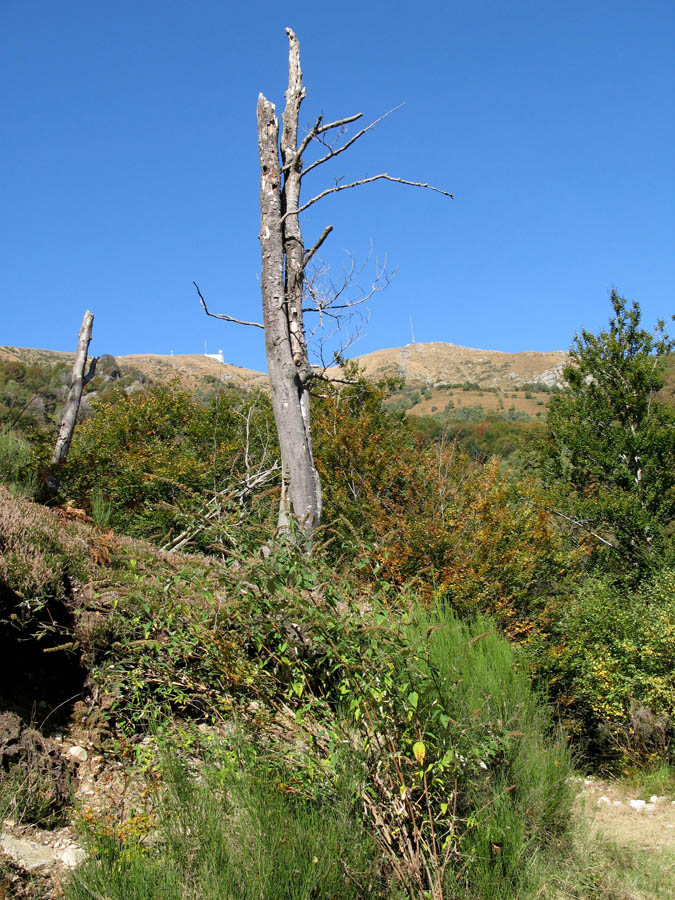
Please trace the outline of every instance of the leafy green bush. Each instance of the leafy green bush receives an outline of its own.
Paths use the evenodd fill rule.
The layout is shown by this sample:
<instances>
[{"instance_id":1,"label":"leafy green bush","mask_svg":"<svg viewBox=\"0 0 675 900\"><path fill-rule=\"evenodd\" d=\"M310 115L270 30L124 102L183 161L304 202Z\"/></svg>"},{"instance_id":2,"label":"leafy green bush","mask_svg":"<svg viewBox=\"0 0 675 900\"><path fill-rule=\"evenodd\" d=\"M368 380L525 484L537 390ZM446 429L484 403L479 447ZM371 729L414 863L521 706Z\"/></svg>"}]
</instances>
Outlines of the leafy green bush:
<instances>
[{"instance_id":1,"label":"leafy green bush","mask_svg":"<svg viewBox=\"0 0 675 900\"><path fill-rule=\"evenodd\" d=\"M382 585L383 596L369 596L367 612L361 603L348 614L350 585L324 581L320 570L287 550L268 561L269 580L257 595L242 599L243 607L234 617L249 631L248 644L260 654L264 677L276 685L301 737L296 745L300 786L317 778L329 797L331 773L340 773L347 752L372 830L395 878L412 896L453 897L458 883L465 884L464 896L487 898L510 897L527 887L532 871L524 865L525 859L546 853L566 832L570 804L569 763L566 745L552 736L546 710L530 689L528 675L517 666L513 650L486 619L467 626L443 609L431 614Z\"/></svg>"},{"instance_id":2,"label":"leafy green bush","mask_svg":"<svg viewBox=\"0 0 675 900\"><path fill-rule=\"evenodd\" d=\"M673 723L675 719L675 569L665 569L656 573L639 588L619 583L607 576L587 579L580 591L562 599L549 611L553 614L546 635L533 639L532 651L539 674L544 677L570 728L577 733L593 755L609 762L626 757L643 761L651 757L672 758Z\"/></svg>"},{"instance_id":3,"label":"leafy green bush","mask_svg":"<svg viewBox=\"0 0 675 900\"><path fill-rule=\"evenodd\" d=\"M221 549L239 538L246 540L250 529L257 530L258 537L266 533L270 504L255 505L256 492L274 483L275 444L270 423L269 401L263 396L248 397L229 389L216 394L209 402L200 402L173 384L95 402L92 416L78 426L61 482L61 493L87 509L110 507L110 525L129 534L167 543L182 533L193 536L191 547Z\"/></svg>"}]
</instances>

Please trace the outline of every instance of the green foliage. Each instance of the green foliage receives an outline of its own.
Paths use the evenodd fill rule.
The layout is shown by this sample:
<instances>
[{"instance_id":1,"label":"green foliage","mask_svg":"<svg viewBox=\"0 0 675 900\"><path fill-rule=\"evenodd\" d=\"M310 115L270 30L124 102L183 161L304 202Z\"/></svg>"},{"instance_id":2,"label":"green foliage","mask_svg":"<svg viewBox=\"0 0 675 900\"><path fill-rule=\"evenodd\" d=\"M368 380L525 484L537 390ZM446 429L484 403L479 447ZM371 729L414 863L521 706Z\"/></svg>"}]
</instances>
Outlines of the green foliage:
<instances>
[{"instance_id":1,"label":"green foliage","mask_svg":"<svg viewBox=\"0 0 675 900\"><path fill-rule=\"evenodd\" d=\"M29 497L35 496L38 488L38 462L30 443L24 436L11 430L0 430L0 482Z\"/></svg>"},{"instance_id":2,"label":"green foliage","mask_svg":"<svg viewBox=\"0 0 675 900\"><path fill-rule=\"evenodd\" d=\"M656 324L655 335L640 327L641 313L637 302L630 305L613 291L611 300L614 311L608 330L596 335L582 330L570 352L571 362L564 374L569 386L552 397L548 415L548 438L542 462L548 478L559 489L558 501L561 511L593 540L604 565L621 572L627 566L639 572L650 568L672 555L672 535L668 534L675 516L675 409L660 402L657 395L663 384L663 360L674 344L665 334L663 321Z\"/></svg>"},{"instance_id":3,"label":"green foliage","mask_svg":"<svg viewBox=\"0 0 675 900\"><path fill-rule=\"evenodd\" d=\"M671 757L675 703L675 675L672 664L675 653L675 571L663 568L635 590L617 583L608 576L587 579L580 590L559 600L549 611L551 622L545 635L534 638L531 649L539 671L564 714L567 724L586 741L593 756L609 762L626 757L636 760Z\"/></svg>"},{"instance_id":4,"label":"green foliage","mask_svg":"<svg viewBox=\"0 0 675 900\"><path fill-rule=\"evenodd\" d=\"M255 659L249 659L241 642L240 624L233 616L233 603L220 588L215 569L197 557L190 563L185 558L162 562L153 554L137 548L125 548L117 561L116 588L112 596L101 591L109 606L107 613L85 636L85 659L90 667L110 726L118 735L130 738L147 727L148 723L176 715L188 718L217 718L232 713L240 697L262 697L265 687L258 675L259 665Z\"/></svg>"},{"instance_id":5,"label":"green foliage","mask_svg":"<svg viewBox=\"0 0 675 900\"><path fill-rule=\"evenodd\" d=\"M268 399L260 395L250 398L230 389L215 394L209 402L198 402L188 393L175 386L158 387L96 402L93 415L78 427L62 478L61 493L93 512L94 498L100 511L110 507L109 523L128 534L166 542L182 532L194 533L193 547L223 549L239 538L251 540L250 533L266 534L270 503L255 505L251 499L256 485L270 483L257 477L272 465L275 453Z\"/></svg>"},{"instance_id":6,"label":"green foliage","mask_svg":"<svg viewBox=\"0 0 675 900\"><path fill-rule=\"evenodd\" d=\"M371 827L395 875L412 896L451 897L458 882L466 885L466 896L508 897L528 883L523 860L544 850L564 833L569 807L569 762L564 745L544 738L550 726L544 710L530 690L528 676L516 666L512 649L485 619L466 626L442 609L430 616L411 599L407 605L383 582L380 599L370 594L367 611L349 613L349 585L342 585L288 550L270 559L270 579L261 592L242 598L244 613L236 616L250 631L249 641L264 661L265 674L283 695L303 741L298 741L298 775L309 791L313 780L338 776L346 750L351 754L349 764L362 783L360 790Z\"/></svg>"},{"instance_id":7,"label":"green foliage","mask_svg":"<svg viewBox=\"0 0 675 900\"><path fill-rule=\"evenodd\" d=\"M112 512L112 501L106 500L100 488L95 488L92 495L91 501L92 517L96 525L102 528L107 528L110 523Z\"/></svg>"},{"instance_id":8,"label":"green foliage","mask_svg":"<svg viewBox=\"0 0 675 900\"><path fill-rule=\"evenodd\" d=\"M72 365L65 362L52 365L29 365L16 361L0 360L0 421L10 428L18 427L24 429L42 425L55 425L70 382L70 370Z\"/></svg>"},{"instance_id":9,"label":"green foliage","mask_svg":"<svg viewBox=\"0 0 675 900\"><path fill-rule=\"evenodd\" d=\"M353 385L344 388L333 386L320 398L315 398L312 410L316 463L322 482L324 505L324 521L328 530L339 535L344 546L351 544L355 546L374 537L373 520L375 513L374 504L376 497L383 502L400 503L407 494L412 462L416 452L416 443L410 423L402 414L391 410L385 405L386 389L358 379Z\"/></svg>"}]
</instances>

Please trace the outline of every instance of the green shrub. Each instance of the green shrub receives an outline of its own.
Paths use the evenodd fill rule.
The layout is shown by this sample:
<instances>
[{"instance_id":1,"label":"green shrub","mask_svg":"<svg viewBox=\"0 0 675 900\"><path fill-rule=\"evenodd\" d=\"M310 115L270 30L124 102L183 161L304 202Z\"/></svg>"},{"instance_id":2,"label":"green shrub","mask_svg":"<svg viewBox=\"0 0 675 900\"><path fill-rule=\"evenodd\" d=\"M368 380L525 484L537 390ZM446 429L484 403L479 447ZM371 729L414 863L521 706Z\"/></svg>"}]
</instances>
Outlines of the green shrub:
<instances>
[{"instance_id":1,"label":"green shrub","mask_svg":"<svg viewBox=\"0 0 675 900\"><path fill-rule=\"evenodd\" d=\"M274 484L274 473L257 481L259 474L273 467L276 446L271 436L269 401L263 396L248 397L226 388L207 402L199 402L174 384L101 400L95 404L93 414L77 428L62 479L61 493L129 535L167 542L184 532L194 535L190 547L219 550L255 530L259 538L266 534L270 503L256 504L256 490L248 485L267 486Z\"/></svg>"},{"instance_id":2,"label":"green shrub","mask_svg":"<svg viewBox=\"0 0 675 900\"><path fill-rule=\"evenodd\" d=\"M638 589L605 577L589 578L577 593L560 600L551 610L553 617L546 636L534 640L532 646L536 667L547 682L569 726L587 746L592 755L610 761L625 757L642 760L652 757L672 758L673 721L675 717L675 569L665 569L655 574Z\"/></svg>"},{"instance_id":3,"label":"green shrub","mask_svg":"<svg viewBox=\"0 0 675 900\"><path fill-rule=\"evenodd\" d=\"M0 482L12 488L29 497L35 496L38 488L38 463L28 440L23 436L11 430L0 430Z\"/></svg>"},{"instance_id":4,"label":"green shrub","mask_svg":"<svg viewBox=\"0 0 675 900\"><path fill-rule=\"evenodd\" d=\"M262 676L275 683L304 738L296 749L300 786L317 778L326 797L331 797L330 779L347 761L357 779L370 826L396 880L405 886L410 897L455 898L459 882L466 897L510 898L529 889L537 866L527 867L524 861L545 856L566 834L570 810L569 759L565 743L554 737L545 707L531 690L527 673L518 667L512 648L487 619L466 625L442 608L431 615L410 599L408 604L382 583L386 606L371 595L367 611L344 614L350 603L348 585L323 582L320 571L287 555L269 559L271 579L259 595L250 598L237 617L249 630L250 647L264 648Z\"/></svg>"}]
</instances>

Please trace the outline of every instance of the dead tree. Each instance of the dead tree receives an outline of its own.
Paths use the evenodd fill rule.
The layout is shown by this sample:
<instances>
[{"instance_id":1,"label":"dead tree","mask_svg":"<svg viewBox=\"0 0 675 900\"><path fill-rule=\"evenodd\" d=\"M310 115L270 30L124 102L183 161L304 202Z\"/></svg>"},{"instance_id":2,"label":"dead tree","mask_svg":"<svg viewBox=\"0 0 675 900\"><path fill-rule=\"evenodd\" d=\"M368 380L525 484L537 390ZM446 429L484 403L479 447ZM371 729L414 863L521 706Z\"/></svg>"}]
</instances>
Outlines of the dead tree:
<instances>
[{"instance_id":1,"label":"dead tree","mask_svg":"<svg viewBox=\"0 0 675 900\"><path fill-rule=\"evenodd\" d=\"M204 312L217 318L264 329L267 361L273 409L281 449L282 481L278 526L279 532L288 532L293 519L309 543L321 519L322 504L320 479L314 463L310 418L310 386L316 374L310 363L303 315L306 292L305 270L332 230L332 225L327 226L310 249L305 249L299 218L301 213L331 194L382 180L433 190L452 199L452 194L424 183L415 182L382 173L348 183L338 181L303 203L301 199L302 180L310 171L340 155L385 117L379 118L340 143L347 127L363 118L361 113L327 123L320 116L308 133L299 139L299 110L305 94L300 63L299 43L293 30L286 28L289 44L289 72L280 132L275 106L260 93L257 105L258 142L261 174L260 193L262 272L261 276L263 323L247 322L228 315L210 313L196 284ZM321 148L319 158L305 164L303 154L317 146ZM324 315L327 306L320 302L309 309Z\"/></svg>"},{"instance_id":2,"label":"dead tree","mask_svg":"<svg viewBox=\"0 0 675 900\"><path fill-rule=\"evenodd\" d=\"M98 358L91 358L89 371L85 374L88 350L92 335L93 315L90 311L86 309L82 322L78 338L78 344L73 367L70 388L62 412L59 424L57 437L51 461L51 475L49 481L50 490L54 493L58 490L58 477L56 473L59 467L65 462L69 450L77 419L84 386L94 377Z\"/></svg>"}]
</instances>

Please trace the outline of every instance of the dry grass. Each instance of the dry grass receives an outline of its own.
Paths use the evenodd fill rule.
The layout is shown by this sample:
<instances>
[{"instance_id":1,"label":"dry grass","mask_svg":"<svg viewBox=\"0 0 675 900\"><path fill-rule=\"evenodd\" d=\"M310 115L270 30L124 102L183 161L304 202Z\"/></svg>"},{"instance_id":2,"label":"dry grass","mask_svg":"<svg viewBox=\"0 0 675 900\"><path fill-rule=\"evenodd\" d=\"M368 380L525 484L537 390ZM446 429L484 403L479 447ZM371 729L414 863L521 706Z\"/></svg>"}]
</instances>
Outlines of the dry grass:
<instances>
[{"instance_id":1,"label":"dry grass","mask_svg":"<svg viewBox=\"0 0 675 900\"><path fill-rule=\"evenodd\" d=\"M413 381L437 383L442 381L452 383L468 381L481 383L486 387L496 387L507 390L519 384L524 384L566 363L568 354L564 351L542 352L529 351L514 353L467 348L447 343L436 342L411 344L405 347L382 350L356 358L366 376L372 379L401 374L404 354L407 377Z\"/></svg>"},{"instance_id":2,"label":"dry grass","mask_svg":"<svg viewBox=\"0 0 675 900\"><path fill-rule=\"evenodd\" d=\"M70 522L67 527L58 522L55 513L37 504L16 496L4 487L0 485L0 585L25 598L59 594L62 589L64 572L82 572L91 565L89 546L82 533L82 526Z\"/></svg>"}]
</instances>

